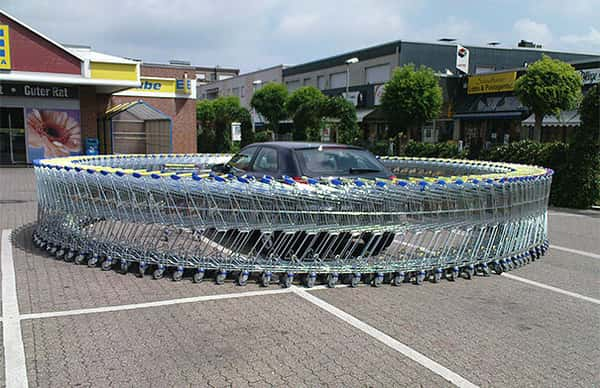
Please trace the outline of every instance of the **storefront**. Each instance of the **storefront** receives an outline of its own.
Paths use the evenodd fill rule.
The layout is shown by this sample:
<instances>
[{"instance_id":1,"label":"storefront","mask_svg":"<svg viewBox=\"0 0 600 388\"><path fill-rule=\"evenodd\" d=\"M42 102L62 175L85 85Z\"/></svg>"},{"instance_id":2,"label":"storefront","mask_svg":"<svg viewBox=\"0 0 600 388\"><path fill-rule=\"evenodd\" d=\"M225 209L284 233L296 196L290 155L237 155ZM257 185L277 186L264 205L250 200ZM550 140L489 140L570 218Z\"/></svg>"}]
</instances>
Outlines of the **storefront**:
<instances>
[{"instance_id":1,"label":"storefront","mask_svg":"<svg viewBox=\"0 0 600 388\"><path fill-rule=\"evenodd\" d=\"M148 138L149 149L158 149L172 152L191 153L196 151L195 72L193 66L153 65L97 52L86 46L66 46L54 41L0 10L0 164L32 163L35 159L66 156L98 152L127 152L131 147L118 144L110 149L99 149L100 128L112 106L144 100L144 105L158 117L169 122L169 136L161 129L161 136L157 137L153 125L143 126L144 130L151 128L150 133L142 132L139 136ZM122 121L119 127L121 131L131 131ZM166 144L155 144L157 138Z\"/></svg>"}]
</instances>

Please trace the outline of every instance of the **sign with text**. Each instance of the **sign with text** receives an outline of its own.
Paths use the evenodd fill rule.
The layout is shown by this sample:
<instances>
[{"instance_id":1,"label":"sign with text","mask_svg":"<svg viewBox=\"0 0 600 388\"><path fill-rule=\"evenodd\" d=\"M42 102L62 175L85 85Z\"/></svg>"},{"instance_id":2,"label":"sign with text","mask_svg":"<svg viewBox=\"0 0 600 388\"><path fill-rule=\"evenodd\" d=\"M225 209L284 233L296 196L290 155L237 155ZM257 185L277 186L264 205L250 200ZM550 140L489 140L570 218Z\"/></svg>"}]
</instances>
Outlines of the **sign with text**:
<instances>
[{"instance_id":1,"label":"sign with text","mask_svg":"<svg viewBox=\"0 0 600 388\"><path fill-rule=\"evenodd\" d=\"M508 72L504 73L500 73L479 75L470 76L468 80L467 94L477 94L510 91L514 90L516 77L516 72Z\"/></svg>"},{"instance_id":2,"label":"sign with text","mask_svg":"<svg viewBox=\"0 0 600 388\"><path fill-rule=\"evenodd\" d=\"M164 98L195 98L195 80L186 79L164 78L150 78L142 77L140 80L142 85L138 88L131 88L121 92L115 93L115 95L132 96L163 97Z\"/></svg>"},{"instance_id":3,"label":"sign with text","mask_svg":"<svg viewBox=\"0 0 600 388\"><path fill-rule=\"evenodd\" d=\"M33 84L17 84L0 82L0 97L24 97L47 98L72 99L77 99L79 96L79 91L77 87L59 86L53 86Z\"/></svg>"},{"instance_id":4,"label":"sign with text","mask_svg":"<svg viewBox=\"0 0 600 388\"><path fill-rule=\"evenodd\" d=\"M385 84L381 84L379 85L375 85L374 88L374 105L376 106L381 105L382 97L384 93L385 88Z\"/></svg>"},{"instance_id":5,"label":"sign with text","mask_svg":"<svg viewBox=\"0 0 600 388\"><path fill-rule=\"evenodd\" d=\"M462 72L466 74L468 74L469 68L469 58L470 54L468 49L460 45L457 45L456 58L456 68Z\"/></svg>"},{"instance_id":6,"label":"sign with text","mask_svg":"<svg viewBox=\"0 0 600 388\"><path fill-rule=\"evenodd\" d=\"M578 70L578 71L581 75L583 79L583 83L584 85L600 83L600 68L595 68L591 69L586 69Z\"/></svg>"},{"instance_id":7,"label":"sign with text","mask_svg":"<svg viewBox=\"0 0 600 388\"><path fill-rule=\"evenodd\" d=\"M11 68L10 43L9 32L9 26L5 25L0 25L0 70L10 70Z\"/></svg>"}]
</instances>

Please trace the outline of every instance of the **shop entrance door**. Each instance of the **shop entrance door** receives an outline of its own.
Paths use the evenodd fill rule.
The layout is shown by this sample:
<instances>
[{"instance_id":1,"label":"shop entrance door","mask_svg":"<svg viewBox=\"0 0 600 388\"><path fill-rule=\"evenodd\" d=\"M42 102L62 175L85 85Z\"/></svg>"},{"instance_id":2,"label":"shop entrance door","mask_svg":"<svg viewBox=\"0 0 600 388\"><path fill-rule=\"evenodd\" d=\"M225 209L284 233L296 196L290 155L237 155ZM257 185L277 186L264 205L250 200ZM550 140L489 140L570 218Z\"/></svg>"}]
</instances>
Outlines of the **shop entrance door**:
<instances>
[{"instance_id":1,"label":"shop entrance door","mask_svg":"<svg viewBox=\"0 0 600 388\"><path fill-rule=\"evenodd\" d=\"M0 108L0 163L4 164L27 163L24 117L24 112L22 108Z\"/></svg>"}]
</instances>

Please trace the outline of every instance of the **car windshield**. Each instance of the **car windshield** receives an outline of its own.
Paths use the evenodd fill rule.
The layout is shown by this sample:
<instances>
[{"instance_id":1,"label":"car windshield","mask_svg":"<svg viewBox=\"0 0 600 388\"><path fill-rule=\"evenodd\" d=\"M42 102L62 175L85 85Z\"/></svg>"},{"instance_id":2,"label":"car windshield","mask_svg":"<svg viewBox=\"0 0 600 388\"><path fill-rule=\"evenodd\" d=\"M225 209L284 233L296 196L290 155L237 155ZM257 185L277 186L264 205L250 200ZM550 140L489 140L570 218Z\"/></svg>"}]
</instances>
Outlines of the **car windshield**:
<instances>
[{"instance_id":1,"label":"car windshield","mask_svg":"<svg viewBox=\"0 0 600 388\"><path fill-rule=\"evenodd\" d=\"M312 177L323 176L339 176L384 173L385 170L381 163L369 152L365 150L348 148L334 148L318 147L320 148L300 149L295 151L297 155L304 174Z\"/></svg>"}]
</instances>

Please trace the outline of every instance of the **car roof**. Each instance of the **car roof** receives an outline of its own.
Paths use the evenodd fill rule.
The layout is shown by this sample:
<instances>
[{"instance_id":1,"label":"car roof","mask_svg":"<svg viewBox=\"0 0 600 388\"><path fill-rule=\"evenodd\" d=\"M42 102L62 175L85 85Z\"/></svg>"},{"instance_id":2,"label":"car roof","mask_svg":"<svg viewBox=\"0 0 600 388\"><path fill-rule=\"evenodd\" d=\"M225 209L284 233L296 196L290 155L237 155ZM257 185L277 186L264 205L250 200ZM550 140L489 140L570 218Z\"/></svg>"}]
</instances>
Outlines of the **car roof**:
<instances>
[{"instance_id":1,"label":"car roof","mask_svg":"<svg viewBox=\"0 0 600 388\"><path fill-rule=\"evenodd\" d=\"M247 146L247 147L254 146L269 146L277 148L288 149L302 149L323 147L326 148L340 148L359 149L363 148L354 146L342 144L321 142L306 142L284 141L269 141L271 142L254 143Z\"/></svg>"}]
</instances>

